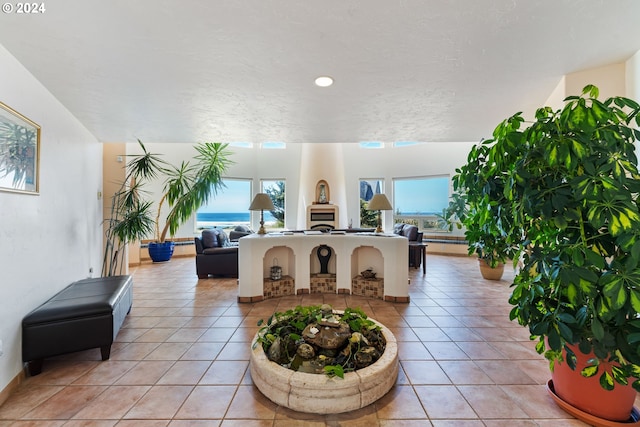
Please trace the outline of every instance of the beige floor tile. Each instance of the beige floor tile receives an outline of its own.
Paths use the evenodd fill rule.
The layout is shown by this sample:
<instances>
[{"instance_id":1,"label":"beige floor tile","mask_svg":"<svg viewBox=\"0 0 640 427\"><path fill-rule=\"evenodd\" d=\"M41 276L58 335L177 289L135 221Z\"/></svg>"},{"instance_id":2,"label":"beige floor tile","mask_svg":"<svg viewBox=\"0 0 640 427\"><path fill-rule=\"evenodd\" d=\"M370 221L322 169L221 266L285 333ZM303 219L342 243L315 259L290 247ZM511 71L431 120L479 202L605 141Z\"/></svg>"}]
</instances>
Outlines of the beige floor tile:
<instances>
[{"instance_id":1,"label":"beige floor tile","mask_svg":"<svg viewBox=\"0 0 640 427\"><path fill-rule=\"evenodd\" d=\"M479 417L454 385L447 386L418 386L414 387L416 392L430 419L476 419Z\"/></svg>"},{"instance_id":2,"label":"beige floor tile","mask_svg":"<svg viewBox=\"0 0 640 427\"><path fill-rule=\"evenodd\" d=\"M157 382L158 385L197 385L211 364L209 361L177 361L171 367Z\"/></svg>"},{"instance_id":3,"label":"beige floor tile","mask_svg":"<svg viewBox=\"0 0 640 427\"><path fill-rule=\"evenodd\" d=\"M171 361L142 361L137 363L135 367L130 370L116 381L115 385L154 385L167 371L175 362Z\"/></svg>"},{"instance_id":4,"label":"beige floor tile","mask_svg":"<svg viewBox=\"0 0 640 427\"><path fill-rule=\"evenodd\" d=\"M474 385L470 386L459 386L458 389L480 418L499 419L525 419L529 418L525 412L498 386L486 385Z\"/></svg>"},{"instance_id":5,"label":"beige floor tile","mask_svg":"<svg viewBox=\"0 0 640 427\"><path fill-rule=\"evenodd\" d=\"M155 419L160 420L167 419L171 419L181 407L193 389L191 386L155 386L144 395L124 416L125 419Z\"/></svg>"},{"instance_id":6,"label":"beige floor tile","mask_svg":"<svg viewBox=\"0 0 640 427\"><path fill-rule=\"evenodd\" d=\"M95 419L102 420L111 419L118 420L122 418L131 408L150 388L150 386L111 386L75 414L73 418L80 420L88 420Z\"/></svg>"},{"instance_id":7,"label":"beige floor tile","mask_svg":"<svg viewBox=\"0 0 640 427\"><path fill-rule=\"evenodd\" d=\"M374 404L377 410L378 418L390 420L405 419L426 419L426 414L413 388L409 386L395 386L384 396Z\"/></svg>"},{"instance_id":8,"label":"beige floor tile","mask_svg":"<svg viewBox=\"0 0 640 427\"><path fill-rule=\"evenodd\" d=\"M414 361L411 360L407 361L402 361L401 364L405 372L407 377L412 385L452 384L451 383L450 379L435 361Z\"/></svg>"},{"instance_id":9,"label":"beige floor tile","mask_svg":"<svg viewBox=\"0 0 640 427\"><path fill-rule=\"evenodd\" d=\"M207 371L202 377L200 381L200 385L235 385L239 384L243 377L249 366L249 362L243 361L221 360L216 360L209 366Z\"/></svg>"},{"instance_id":10,"label":"beige floor tile","mask_svg":"<svg viewBox=\"0 0 640 427\"><path fill-rule=\"evenodd\" d=\"M176 415L175 419L218 419L225 415L238 386L196 386L193 390Z\"/></svg>"},{"instance_id":11,"label":"beige floor tile","mask_svg":"<svg viewBox=\"0 0 640 427\"><path fill-rule=\"evenodd\" d=\"M105 386L69 386L60 391L25 415L23 418L28 419L69 419L105 390Z\"/></svg>"},{"instance_id":12,"label":"beige floor tile","mask_svg":"<svg viewBox=\"0 0 640 427\"><path fill-rule=\"evenodd\" d=\"M483 281L472 258L431 255L427 256L427 274L411 269L410 304L400 304L341 294L298 295L247 304L237 303L237 279L213 278L197 280L193 258L176 258L162 265L143 264L130 269L134 277L134 305L112 347L111 360L102 362L98 348L47 359L42 374L28 378L0 408L0 427L54 426L77 427L191 427L299 427L413 427L420 426L443 427L580 427L586 425L560 410L544 389L550 375L546 360L534 351L535 343L528 340L528 330L508 320L511 271L500 282ZM335 308L360 307L371 317L385 324L398 340L400 367L395 387L379 401L361 410L335 415L304 414L279 407L264 398L253 386L249 370L250 342L258 329L257 321L300 304L330 303Z\"/></svg>"},{"instance_id":13,"label":"beige floor tile","mask_svg":"<svg viewBox=\"0 0 640 427\"><path fill-rule=\"evenodd\" d=\"M258 391L256 387L250 386L240 386L237 391L230 405L225 418L234 419L262 419L271 420L275 419L275 413L277 406Z\"/></svg>"}]
</instances>

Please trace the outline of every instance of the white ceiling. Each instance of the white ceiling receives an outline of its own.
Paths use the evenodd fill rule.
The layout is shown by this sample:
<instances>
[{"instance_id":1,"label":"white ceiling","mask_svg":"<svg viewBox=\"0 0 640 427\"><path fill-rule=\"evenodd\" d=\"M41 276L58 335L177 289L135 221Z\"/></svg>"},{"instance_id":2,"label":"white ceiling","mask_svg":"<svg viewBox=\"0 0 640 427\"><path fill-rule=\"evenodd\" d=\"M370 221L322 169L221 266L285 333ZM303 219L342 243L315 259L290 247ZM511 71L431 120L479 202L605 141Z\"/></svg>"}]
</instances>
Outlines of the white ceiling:
<instances>
[{"instance_id":1,"label":"white ceiling","mask_svg":"<svg viewBox=\"0 0 640 427\"><path fill-rule=\"evenodd\" d=\"M142 0L43 0L47 11L38 15L0 14L0 42L102 142L133 142L137 137L146 142L250 141L318 142L397 141L476 141L489 136L496 123L518 111L530 111L543 104L564 74L623 61L640 49L640 0ZM334 76L335 84L329 88L318 88L312 83L318 75Z\"/></svg>"}]
</instances>

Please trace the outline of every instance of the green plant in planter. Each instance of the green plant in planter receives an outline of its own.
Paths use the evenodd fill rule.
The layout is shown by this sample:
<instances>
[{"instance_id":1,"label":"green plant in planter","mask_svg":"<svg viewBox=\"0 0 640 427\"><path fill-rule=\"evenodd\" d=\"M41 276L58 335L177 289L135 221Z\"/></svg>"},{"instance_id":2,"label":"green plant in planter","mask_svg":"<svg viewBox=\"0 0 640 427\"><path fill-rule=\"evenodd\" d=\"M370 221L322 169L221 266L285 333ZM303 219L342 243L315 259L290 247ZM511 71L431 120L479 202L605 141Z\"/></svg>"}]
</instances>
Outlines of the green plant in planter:
<instances>
[{"instance_id":1,"label":"green plant in planter","mask_svg":"<svg viewBox=\"0 0 640 427\"><path fill-rule=\"evenodd\" d=\"M187 220L223 186L223 175L232 162L229 158L228 144L212 143L200 143L195 146L197 153L194 165L183 161L180 166L174 166L162 160L160 155L148 152L143 143L138 140L143 154L131 156L126 165L126 175L112 199L110 216L107 221L105 254L103 260L102 276L120 275L125 264L123 248L130 242L141 240L153 235L157 243L165 242L167 235L173 236L183 222ZM152 200L147 200L150 195L145 188L148 183L157 179L164 179L164 186L154 212ZM164 218L162 209L165 202L170 207Z\"/></svg>"},{"instance_id":2,"label":"green plant in planter","mask_svg":"<svg viewBox=\"0 0 640 427\"><path fill-rule=\"evenodd\" d=\"M386 346L386 341L382 333L380 326L373 321L359 308L346 308L343 312L336 311L329 305L297 306L284 312L277 312L270 316L266 322L262 319L257 322L260 329L253 344L253 348L260 345L269 359L289 369L296 371L300 369L300 362L297 355L299 346L306 345L314 349L314 362L327 376L344 378L344 374L366 366L376 361L383 352ZM319 329L324 326L317 326L329 320L338 324L343 323L351 336L340 348L334 348L333 351L325 349L314 343L304 331L310 326L316 325ZM272 354L271 348L278 347L277 355ZM320 332L316 330L314 335Z\"/></svg>"},{"instance_id":3,"label":"green plant in planter","mask_svg":"<svg viewBox=\"0 0 640 427\"><path fill-rule=\"evenodd\" d=\"M496 126L492 138L473 148L455 183L466 192L471 209L486 209L490 214L479 216L477 222L464 224L472 228L469 238L482 237L487 230L495 234L500 251L506 246L517 248L521 267L513 282L511 319L529 327L532 339L539 339L536 350L549 358L552 370L555 361L562 360L564 348L567 364L574 370L577 358L592 351L597 355L582 372L584 377L598 376L601 386L606 389L632 381L635 389L640 390L640 254L640 183L634 141L640 138L640 132L631 126L638 123L639 104L622 96L599 101L597 88L590 85L584 88L582 96L567 97L563 109L555 111L548 107L537 109L534 122L521 130L524 120L519 112ZM601 361L615 362L619 365L604 369ZM571 351L565 344L578 344L580 352Z\"/></svg>"},{"instance_id":4,"label":"green plant in planter","mask_svg":"<svg viewBox=\"0 0 640 427\"><path fill-rule=\"evenodd\" d=\"M480 174L486 166L486 158L489 147L485 144L473 147L468 156L468 163L456 170L456 175L452 178L454 189L449 205L445 210L450 230L455 220L458 227L465 225L465 237L469 243L469 255L475 254L492 268L505 263L515 255L517 248L508 241L502 221L496 221L503 212L503 205L498 201L491 200L487 195L488 190L497 195L502 187L494 178L483 178Z\"/></svg>"}]
</instances>

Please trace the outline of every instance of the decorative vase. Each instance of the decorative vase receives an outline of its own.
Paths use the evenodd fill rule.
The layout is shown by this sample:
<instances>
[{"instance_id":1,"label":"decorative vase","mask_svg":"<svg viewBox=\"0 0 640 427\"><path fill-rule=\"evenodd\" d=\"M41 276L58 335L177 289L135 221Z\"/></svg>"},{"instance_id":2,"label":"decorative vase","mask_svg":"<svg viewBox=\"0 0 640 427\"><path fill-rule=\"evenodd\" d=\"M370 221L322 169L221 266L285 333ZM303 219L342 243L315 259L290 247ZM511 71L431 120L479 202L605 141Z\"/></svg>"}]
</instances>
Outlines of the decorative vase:
<instances>
[{"instance_id":1,"label":"decorative vase","mask_svg":"<svg viewBox=\"0 0 640 427\"><path fill-rule=\"evenodd\" d=\"M149 243L148 248L149 256L153 262L165 262L170 260L174 251L175 243L171 241L164 241L166 242L159 243L153 242Z\"/></svg>"},{"instance_id":2,"label":"decorative vase","mask_svg":"<svg viewBox=\"0 0 640 427\"><path fill-rule=\"evenodd\" d=\"M601 361L599 373L592 377L582 377L581 372L587 365L589 359L595 358L594 353L586 355L581 352L577 346L568 345L574 352L578 358L575 371L571 369L567 363L556 362L552 374L552 378L554 391L558 398L583 412L608 421L626 422L630 419L636 394L631 382L626 386L616 383L614 389L609 391L601 387L599 379L602 368L608 368L609 364L605 361ZM599 425L607 425L603 423Z\"/></svg>"},{"instance_id":3,"label":"decorative vase","mask_svg":"<svg viewBox=\"0 0 640 427\"><path fill-rule=\"evenodd\" d=\"M499 263L496 267L492 267L483 259L480 258L478 259L480 271L483 278L489 280L500 280L504 272L504 263Z\"/></svg>"}]
</instances>

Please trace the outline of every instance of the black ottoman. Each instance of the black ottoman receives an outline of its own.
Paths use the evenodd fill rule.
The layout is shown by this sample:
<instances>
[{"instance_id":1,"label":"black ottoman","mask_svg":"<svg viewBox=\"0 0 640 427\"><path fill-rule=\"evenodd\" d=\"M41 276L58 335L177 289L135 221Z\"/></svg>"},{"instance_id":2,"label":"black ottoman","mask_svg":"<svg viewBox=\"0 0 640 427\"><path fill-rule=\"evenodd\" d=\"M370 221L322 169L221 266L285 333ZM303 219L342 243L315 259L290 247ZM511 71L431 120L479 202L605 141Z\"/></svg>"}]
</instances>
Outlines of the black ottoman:
<instances>
[{"instance_id":1,"label":"black ottoman","mask_svg":"<svg viewBox=\"0 0 640 427\"><path fill-rule=\"evenodd\" d=\"M102 360L109 360L111 346L126 316L130 312L133 298L132 277L127 275L84 279L71 284L25 317L22 322L22 362L28 362L29 375L36 375L41 372L43 359L52 356L100 347Z\"/></svg>"}]
</instances>

